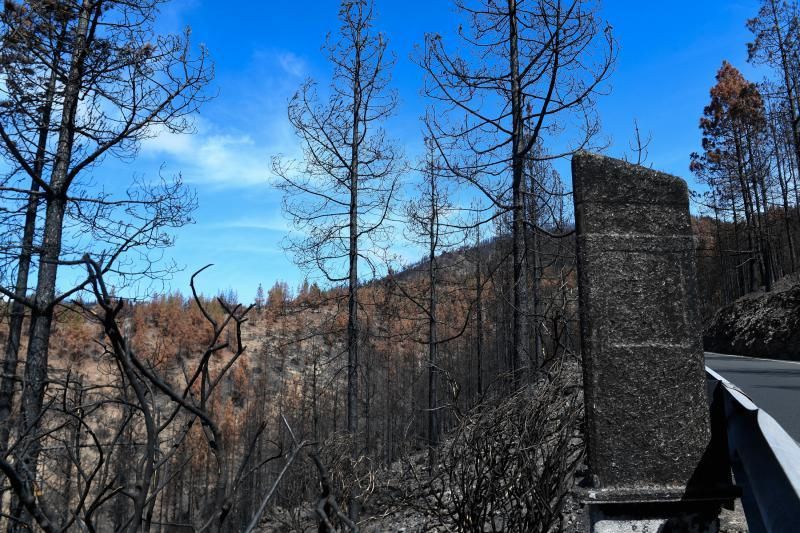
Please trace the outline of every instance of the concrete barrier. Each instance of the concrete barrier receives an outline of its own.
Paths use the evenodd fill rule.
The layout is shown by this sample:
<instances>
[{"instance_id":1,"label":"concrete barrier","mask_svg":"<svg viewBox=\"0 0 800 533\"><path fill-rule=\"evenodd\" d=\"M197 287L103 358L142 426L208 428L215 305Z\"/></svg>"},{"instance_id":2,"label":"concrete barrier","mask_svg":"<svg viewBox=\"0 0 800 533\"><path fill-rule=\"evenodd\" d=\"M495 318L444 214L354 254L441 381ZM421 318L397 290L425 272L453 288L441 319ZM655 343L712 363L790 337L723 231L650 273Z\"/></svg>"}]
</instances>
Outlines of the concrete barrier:
<instances>
[{"instance_id":1,"label":"concrete barrier","mask_svg":"<svg viewBox=\"0 0 800 533\"><path fill-rule=\"evenodd\" d=\"M716 531L720 506L734 494L725 453L715 449L706 398L702 341L696 299L695 249L690 219L687 183L679 178L599 155L578 152L572 162L577 241L579 293L589 463L592 485L587 492L593 531L673 530L678 531Z\"/></svg>"}]
</instances>

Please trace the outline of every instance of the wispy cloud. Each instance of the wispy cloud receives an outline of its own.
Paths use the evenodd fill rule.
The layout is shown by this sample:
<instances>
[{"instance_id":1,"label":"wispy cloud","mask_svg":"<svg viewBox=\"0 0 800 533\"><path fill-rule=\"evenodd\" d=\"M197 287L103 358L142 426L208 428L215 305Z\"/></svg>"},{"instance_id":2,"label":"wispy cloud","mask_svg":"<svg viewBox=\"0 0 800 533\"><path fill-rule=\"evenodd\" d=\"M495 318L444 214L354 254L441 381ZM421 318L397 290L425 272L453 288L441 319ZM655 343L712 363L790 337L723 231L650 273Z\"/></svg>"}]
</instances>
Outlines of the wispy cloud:
<instances>
[{"instance_id":1,"label":"wispy cloud","mask_svg":"<svg viewBox=\"0 0 800 533\"><path fill-rule=\"evenodd\" d=\"M187 183L210 185L225 188L238 188L267 185L271 177L271 157L278 154L295 158L300 152L299 144L286 117L286 103L308 71L305 60L291 51L254 51L248 71L233 79L219 81L220 97L206 104L202 117L197 119L195 134L176 134L163 129L154 131L153 136L142 144L141 157L167 164L168 168L179 169Z\"/></svg>"},{"instance_id":2,"label":"wispy cloud","mask_svg":"<svg viewBox=\"0 0 800 533\"><path fill-rule=\"evenodd\" d=\"M275 55L278 63L283 71L290 76L298 78L306 76L308 71L307 64L302 58L291 52L276 52Z\"/></svg>"},{"instance_id":3,"label":"wispy cloud","mask_svg":"<svg viewBox=\"0 0 800 533\"><path fill-rule=\"evenodd\" d=\"M270 178L269 162L271 146L257 143L250 135L218 133L212 125L204 124L195 135L180 135L168 132L160 133L144 142L142 148L142 155L153 159L164 158L170 167L174 165L179 168L184 178L188 183L199 184L207 184L229 187L265 186Z\"/></svg>"},{"instance_id":4,"label":"wispy cloud","mask_svg":"<svg viewBox=\"0 0 800 533\"><path fill-rule=\"evenodd\" d=\"M259 230L286 233L294 229L289 221L278 213L276 213L265 217L249 216L222 222L214 226L220 229L243 230Z\"/></svg>"}]
</instances>

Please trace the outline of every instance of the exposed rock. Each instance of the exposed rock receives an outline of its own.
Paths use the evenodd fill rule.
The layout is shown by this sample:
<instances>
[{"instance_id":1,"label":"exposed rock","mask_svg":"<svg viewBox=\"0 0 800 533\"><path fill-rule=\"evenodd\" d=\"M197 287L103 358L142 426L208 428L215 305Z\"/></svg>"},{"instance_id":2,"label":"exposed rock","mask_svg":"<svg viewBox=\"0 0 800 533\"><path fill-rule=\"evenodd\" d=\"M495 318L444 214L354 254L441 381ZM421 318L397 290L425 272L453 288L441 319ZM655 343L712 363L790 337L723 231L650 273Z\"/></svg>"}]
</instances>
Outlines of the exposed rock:
<instances>
[{"instance_id":1,"label":"exposed rock","mask_svg":"<svg viewBox=\"0 0 800 533\"><path fill-rule=\"evenodd\" d=\"M705 351L779 359L800 360L800 281L795 278L792 283L782 283L773 292L748 295L719 310L707 328L704 337Z\"/></svg>"}]
</instances>

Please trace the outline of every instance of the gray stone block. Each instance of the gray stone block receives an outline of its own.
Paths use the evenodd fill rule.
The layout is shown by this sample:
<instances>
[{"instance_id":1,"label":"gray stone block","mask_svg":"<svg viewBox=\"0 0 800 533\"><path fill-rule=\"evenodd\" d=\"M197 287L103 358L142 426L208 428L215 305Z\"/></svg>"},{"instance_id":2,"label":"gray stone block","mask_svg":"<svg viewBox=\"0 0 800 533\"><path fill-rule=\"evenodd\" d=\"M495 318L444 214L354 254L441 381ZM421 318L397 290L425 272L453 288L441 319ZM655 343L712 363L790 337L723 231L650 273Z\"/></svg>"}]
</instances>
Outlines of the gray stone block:
<instances>
[{"instance_id":1,"label":"gray stone block","mask_svg":"<svg viewBox=\"0 0 800 533\"><path fill-rule=\"evenodd\" d=\"M696 302L697 296L694 243L691 226L687 184L679 178L599 155L580 153L574 156L572 163L577 236L579 295L590 472L592 476L591 500L598 502L630 502L703 500L721 496L720 487L727 484L718 460L709 459L711 438L700 327Z\"/></svg>"}]
</instances>

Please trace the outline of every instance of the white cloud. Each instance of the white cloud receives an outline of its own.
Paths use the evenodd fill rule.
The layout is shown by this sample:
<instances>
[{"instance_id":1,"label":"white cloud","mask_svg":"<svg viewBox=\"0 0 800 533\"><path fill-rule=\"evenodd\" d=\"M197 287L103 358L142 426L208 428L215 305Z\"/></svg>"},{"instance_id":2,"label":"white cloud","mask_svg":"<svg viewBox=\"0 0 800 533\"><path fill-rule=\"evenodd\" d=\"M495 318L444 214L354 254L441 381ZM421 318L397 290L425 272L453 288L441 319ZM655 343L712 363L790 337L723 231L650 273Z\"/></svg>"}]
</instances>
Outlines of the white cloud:
<instances>
[{"instance_id":1,"label":"white cloud","mask_svg":"<svg viewBox=\"0 0 800 533\"><path fill-rule=\"evenodd\" d=\"M254 51L250 65L246 72L224 77L220 82L218 97L205 104L203 117L196 119L196 133L188 135L170 133L164 129L154 131L154 136L143 143L141 153L144 158L166 163L168 170L179 170L187 182L229 188L266 186L272 177L271 158L279 154L293 159L301 155L298 141L287 119L287 101L300 84L308 69L304 59L289 51Z\"/></svg>"},{"instance_id":2,"label":"white cloud","mask_svg":"<svg viewBox=\"0 0 800 533\"><path fill-rule=\"evenodd\" d=\"M147 139L142 143L141 156L166 163L168 170L179 170L187 183L204 184L230 188L236 188L268 185L272 176L271 157L277 154L297 154L299 149L286 121L275 118L272 138L258 139L250 134L237 131L223 132L221 128L207 121L198 121L196 134L177 134L166 131L157 131L152 138Z\"/></svg>"},{"instance_id":3,"label":"white cloud","mask_svg":"<svg viewBox=\"0 0 800 533\"><path fill-rule=\"evenodd\" d=\"M272 231L286 233L294 229L288 220L278 213L266 217L251 216L225 221L215 226L221 229L239 229Z\"/></svg>"},{"instance_id":4,"label":"white cloud","mask_svg":"<svg viewBox=\"0 0 800 533\"><path fill-rule=\"evenodd\" d=\"M192 142L191 135L172 133L162 129L153 132L153 137L145 139L142 144L141 150L144 155L157 155L161 154L173 156L183 156L191 152L192 148Z\"/></svg>"},{"instance_id":5,"label":"white cloud","mask_svg":"<svg viewBox=\"0 0 800 533\"><path fill-rule=\"evenodd\" d=\"M276 55L278 64L285 73L293 77L298 78L304 77L307 73L307 66L305 62L302 58L291 52L277 52Z\"/></svg>"}]
</instances>

